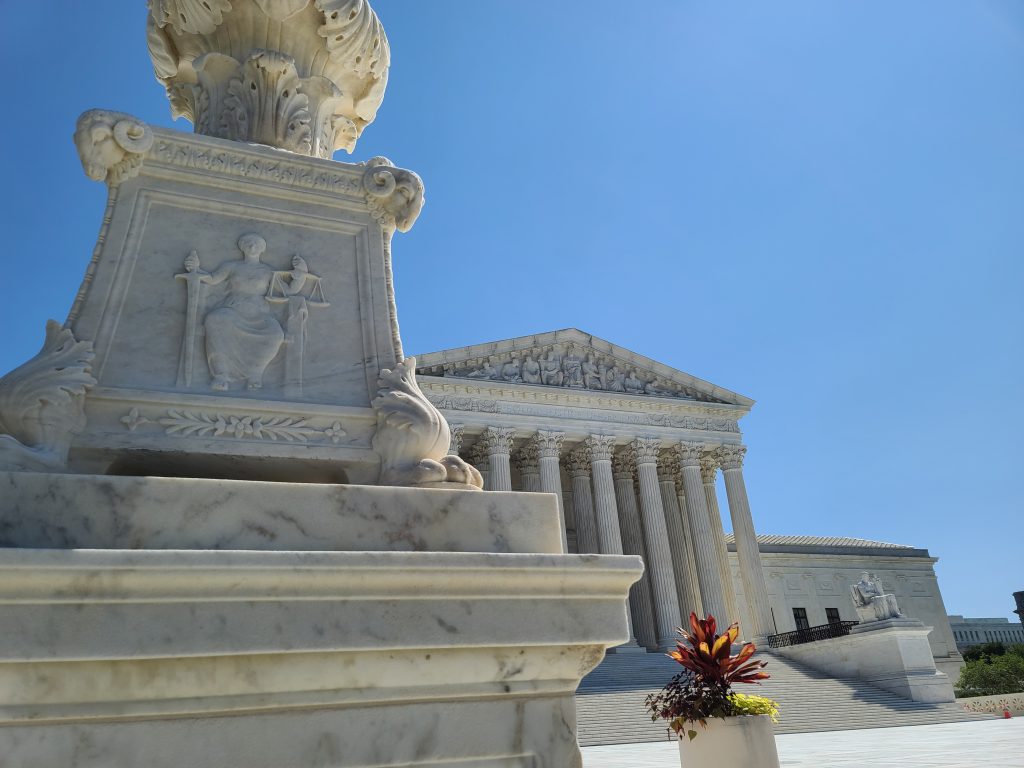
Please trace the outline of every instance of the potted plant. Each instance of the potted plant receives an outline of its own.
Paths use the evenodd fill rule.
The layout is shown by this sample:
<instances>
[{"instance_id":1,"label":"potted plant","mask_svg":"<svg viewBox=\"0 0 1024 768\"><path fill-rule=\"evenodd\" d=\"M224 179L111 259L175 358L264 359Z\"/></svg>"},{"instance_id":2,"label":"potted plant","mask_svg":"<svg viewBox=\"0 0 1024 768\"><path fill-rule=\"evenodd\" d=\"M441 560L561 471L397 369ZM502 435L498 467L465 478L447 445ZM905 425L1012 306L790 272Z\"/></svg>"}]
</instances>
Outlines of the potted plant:
<instances>
[{"instance_id":1,"label":"potted plant","mask_svg":"<svg viewBox=\"0 0 1024 768\"><path fill-rule=\"evenodd\" d=\"M739 635L738 623L733 623L722 635L716 634L716 622L713 615L701 620L691 612L689 633L679 628L682 639L668 655L684 667L659 693L648 696L646 703L653 720L664 719L679 739L682 766L713 764L721 768L780 768L771 723L776 720L778 706L772 699L738 693L731 689L734 683L757 683L770 677L763 669L767 662L751 659L756 649L753 643L747 643L734 655L731 650Z\"/></svg>"}]
</instances>

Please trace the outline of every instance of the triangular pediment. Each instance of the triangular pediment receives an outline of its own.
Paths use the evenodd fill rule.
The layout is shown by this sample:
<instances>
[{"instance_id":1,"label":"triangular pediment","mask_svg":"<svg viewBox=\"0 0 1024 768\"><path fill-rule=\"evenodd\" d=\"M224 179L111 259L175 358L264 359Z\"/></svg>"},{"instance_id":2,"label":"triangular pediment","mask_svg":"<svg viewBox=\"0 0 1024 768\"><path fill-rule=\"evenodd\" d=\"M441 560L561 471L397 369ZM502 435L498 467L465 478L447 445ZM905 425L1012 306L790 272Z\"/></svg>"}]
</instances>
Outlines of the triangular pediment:
<instances>
[{"instance_id":1,"label":"triangular pediment","mask_svg":"<svg viewBox=\"0 0 1024 768\"><path fill-rule=\"evenodd\" d=\"M511 385L554 387L605 392L627 396L663 397L750 407L755 401L579 330L572 328L551 332L429 353L417 356L417 374L424 376L452 377L467 380L498 382Z\"/></svg>"}]
</instances>

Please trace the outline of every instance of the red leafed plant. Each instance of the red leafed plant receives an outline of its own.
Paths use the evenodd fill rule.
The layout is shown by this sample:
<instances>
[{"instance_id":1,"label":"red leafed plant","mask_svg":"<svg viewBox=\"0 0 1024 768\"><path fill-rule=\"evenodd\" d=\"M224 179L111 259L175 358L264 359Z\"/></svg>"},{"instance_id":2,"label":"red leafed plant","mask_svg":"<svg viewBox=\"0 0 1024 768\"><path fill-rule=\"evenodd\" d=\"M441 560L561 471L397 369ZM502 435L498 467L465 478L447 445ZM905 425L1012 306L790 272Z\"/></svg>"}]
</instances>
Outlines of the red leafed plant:
<instances>
[{"instance_id":1,"label":"red leafed plant","mask_svg":"<svg viewBox=\"0 0 1024 768\"><path fill-rule=\"evenodd\" d=\"M735 693L731 688L734 683L756 683L771 676L763 670L767 662L751 659L756 649L754 643L746 643L737 654L732 655L732 647L739 635L738 623L732 623L721 636L716 633L717 625L713 615L701 620L691 612L689 633L680 628L678 632L683 639L668 655L684 667L659 693L648 696L646 702L653 720L666 719L671 729L681 737L685 730L691 740L697 733L686 725L699 722L705 728L709 717L726 717L750 714L768 714L774 718L778 706L769 699Z\"/></svg>"}]
</instances>

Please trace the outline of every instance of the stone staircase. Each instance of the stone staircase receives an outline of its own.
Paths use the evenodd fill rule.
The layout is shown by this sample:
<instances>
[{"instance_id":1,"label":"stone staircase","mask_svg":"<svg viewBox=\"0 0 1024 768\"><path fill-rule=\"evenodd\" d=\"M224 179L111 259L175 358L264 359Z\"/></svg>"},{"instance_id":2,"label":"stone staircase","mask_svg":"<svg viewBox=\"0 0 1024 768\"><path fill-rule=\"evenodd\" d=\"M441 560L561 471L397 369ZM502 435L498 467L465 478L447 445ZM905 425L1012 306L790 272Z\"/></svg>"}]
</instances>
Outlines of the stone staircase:
<instances>
[{"instance_id":1,"label":"stone staircase","mask_svg":"<svg viewBox=\"0 0 1024 768\"><path fill-rule=\"evenodd\" d=\"M957 704L923 704L906 699L858 680L833 678L782 657L768 654L758 654L767 661L772 678L761 685L739 685L740 692L768 696L780 704L780 721L776 726L777 734L946 723L992 718L965 711ZM660 741L667 738L665 723L652 722L644 706L645 696L661 688L681 667L661 653L641 654L612 654L582 681L577 693L577 704L580 742L582 746Z\"/></svg>"}]
</instances>

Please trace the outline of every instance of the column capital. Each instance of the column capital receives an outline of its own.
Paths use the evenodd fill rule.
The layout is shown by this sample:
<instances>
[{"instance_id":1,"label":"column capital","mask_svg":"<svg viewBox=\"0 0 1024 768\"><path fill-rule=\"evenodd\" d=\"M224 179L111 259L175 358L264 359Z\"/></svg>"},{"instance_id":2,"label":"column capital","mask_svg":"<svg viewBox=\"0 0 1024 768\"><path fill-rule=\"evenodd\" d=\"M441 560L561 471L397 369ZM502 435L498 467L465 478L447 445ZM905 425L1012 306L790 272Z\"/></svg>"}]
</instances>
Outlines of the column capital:
<instances>
[{"instance_id":1,"label":"column capital","mask_svg":"<svg viewBox=\"0 0 1024 768\"><path fill-rule=\"evenodd\" d=\"M674 448L677 452L680 466L685 467L699 467L702 453L705 451L705 445L699 442L683 442Z\"/></svg>"},{"instance_id":2,"label":"column capital","mask_svg":"<svg viewBox=\"0 0 1024 768\"><path fill-rule=\"evenodd\" d=\"M726 445L720 447L716 452L717 457L723 472L731 470L737 470L742 469L745 455L747 451L747 447L742 445Z\"/></svg>"},{"instance_id":3,"label":"column capital","mask_svg":"<svg viewBox=\"0 0 1024 768\"><path fill-rule=\"evenodd\" d=\"M536 446L539 458L559 458L561 453L563 441L565 436L565 432L549 431L541 430L536 432L531 442Z\"/></svg>"},{"instance_id":4,"label":"column capital","mask_svg":"<svg viewBox=\"0 0 1024 768\"><path fill-rule=\"evenodd\" d=\"M705 485L714 485L716 480L716 475L720 464L716 452L706 452L701 455L700 462L702 480Z\"/></svg>"},{"instance_id":5,"label":"column capital","mask_svg":"<svg viewBox=\"0 0 1024 768\"><path fill-rule=\"evenodd\" d=\"M464 426L459 424L449 424L450 434L449 455L458 456L460 452L464 436Z\"/></svg>"},{"instance_id":6,"label":"column capital","mask_svg":"<svg viewBox=\"0 0 1024 768\"><path fill-rule=\"evenodd\" d=\"M482 434L480 438L480 442L488 455L510 455L513 441L516 432L515 428L497 427L487 427Z\"/></svg>"},{"instance_id":7,"label":"column capital","mask_svg":"<svg viewBox=\"0 0 1024 768\"><path fill-rule=\"evenodd\" d=\"M531 442L526 445L518 451L512 459L512 463L521 474L539 473L539 455L536 444Z\"/></svg>"},{"instance_id":8,"label":"column capital","mask_svg":"<svg viewBox=\"0 0 1024 768\"><path fill-rule=\"evenodd\" d=\"M617 480L629 480L631 483L635 476L635 466L631 452L626 449L617 453L613 454L612 463L613 477Z\"/></svg>"},{"instance_id":9,"label":"column capital","mask_svg":"<svg viewBox=\"0 0 1024 768\"><path fill-rule=\"evenodd\" d=\"M478 470L485 471L489 470L490 464L490 456L485 446L480 438L467 450L467 458Z\"/></svg>"},{"instance_id":10,"label":"column capital","mask_svg":"<svg viewBox=\"0 0 1024 768\"><path fill-rule=\"evenodd\" d=\"M670 448L667 452L660 454L657 467L658 477L659 482L667 482L678 483L680 475L680 466L674 448Z\"/></svg>"},{"instance_id":11,"label":"column capital","mask_svg":"<svg viewBox=\"0 0 1024 768\"><path fill-rule=\"evenodd\" d=\"M589 477L591 473L591 459L590 452L585 446L581 446L570 453L564 462L568 472L573 479L585 476Z\"/></svg>"},{"instance_id":12,"label":"column capital","mask_svg":"<svg viewBox=\"0 0 1024 768\"><path fill-rule=\"evenodd\" d=\"M661 449L661 439L654 437L637 437L630 443L628 447L632 454L635 462L637 466L648 464L656 464L658 460L658 456Z\"/></svg>"},{"instance_id":13,"label":"column capital","mask_svg":"<svg viewBox=\"0 0 1024 768\"><path fill-rule=\"evenodd\" d=\"M614 449L615 437L608 435L601 435L592 435L586 439L585 444L590 454L591 462L612 460Z\"/></svg>"}]
</instances>

